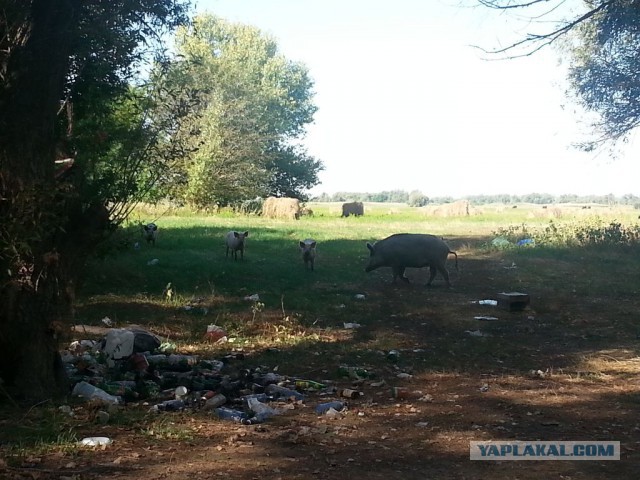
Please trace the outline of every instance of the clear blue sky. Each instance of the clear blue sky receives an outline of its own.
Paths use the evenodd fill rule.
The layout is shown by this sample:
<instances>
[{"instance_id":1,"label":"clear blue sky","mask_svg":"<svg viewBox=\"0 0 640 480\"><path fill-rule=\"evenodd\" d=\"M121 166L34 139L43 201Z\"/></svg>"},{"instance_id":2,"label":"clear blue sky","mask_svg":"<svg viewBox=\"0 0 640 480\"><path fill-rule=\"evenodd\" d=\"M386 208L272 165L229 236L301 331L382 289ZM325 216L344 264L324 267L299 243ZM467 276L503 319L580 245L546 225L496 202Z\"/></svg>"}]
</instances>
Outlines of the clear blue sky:
<instances>
[{"instance_id":1,"label":"clear blue sky","mask_svg":"<svg viewBox=\"0 0 640 480\"><path fill-rule=\"evenodd\" d=\"M543 28L482 8L467 8L473 1L435 0L196 0L197 12L210 12L232 21L254 25L276 39L284 56L306 64L315 83L317 113L304 142L310 154L323 161L326 168L314 193L344 191L419 190L428 196L460 196L478 194L574 193L579 195L640 193L640 145L632 144L615 162L605 152L597 155L580 152L570 145L589 134L584 114L576 113L564 98L564 72L555 51L548 49L527 58L507 61L486 61L474 44L490 48L516 41L526 33L540 32Z\"/></svg>"}]
</instances>

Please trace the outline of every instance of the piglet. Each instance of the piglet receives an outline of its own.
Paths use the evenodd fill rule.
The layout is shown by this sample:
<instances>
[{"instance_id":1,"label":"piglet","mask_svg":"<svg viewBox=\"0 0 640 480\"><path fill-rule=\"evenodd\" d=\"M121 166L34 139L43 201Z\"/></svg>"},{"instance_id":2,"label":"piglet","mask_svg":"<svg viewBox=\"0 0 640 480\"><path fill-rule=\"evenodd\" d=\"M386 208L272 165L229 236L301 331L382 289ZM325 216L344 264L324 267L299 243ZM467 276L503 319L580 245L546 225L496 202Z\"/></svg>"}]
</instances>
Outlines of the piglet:
<instances>
[{"instance_id":1,"label":"piglet","mask_svg":"<svg viewBox=\"0 0 640 480\"><path fill-rule=\"evenodd\" d=\"M226 255L228 258L230 250L235 260L237 260L237 253L239 250L241 259L243 259L243 255L245 244L245 240L249 234L248 230L242 233L235 231L231 231L227 233L225 240L226 244Z\"/></svg>"},{"instance_id":2,"label":"piglet","mask_svg":"<svg viewBox=\"0 0 640 480\"><path fill-rule=\"evenodd\" d=\"M143 226L144 233L144 236L148 244L149 243L150 243L155 246L155 244L158 232L158 228L156 224L154 223L149 223Z\"/></svg>"},{"instance_id":3,"label":"piglet","mask_svg":"<svg viewBox=\"0 0 640 480\"><path fill-rule=\"evenodd\" d=\"M314 270L314 263L316 255L316 246L317 242L312 239L307 239L299 242L302 254L302 258L307 269Z\"/></svg>"}]
</instances>

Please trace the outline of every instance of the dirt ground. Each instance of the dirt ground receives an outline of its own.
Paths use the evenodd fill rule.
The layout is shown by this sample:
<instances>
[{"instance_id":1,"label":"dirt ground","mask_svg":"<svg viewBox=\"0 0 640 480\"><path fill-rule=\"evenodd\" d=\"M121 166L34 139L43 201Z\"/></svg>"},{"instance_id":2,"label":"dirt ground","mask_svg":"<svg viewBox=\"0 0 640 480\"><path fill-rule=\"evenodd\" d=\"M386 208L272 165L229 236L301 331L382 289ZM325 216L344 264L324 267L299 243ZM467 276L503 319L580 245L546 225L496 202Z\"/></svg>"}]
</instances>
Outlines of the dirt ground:
<instances>
[{"instance_id":1,"label":"dirt ground","mask_svg":"<svg viewBox=\"0 0 640 480\"><path fill-rule=\"evenodd\" d=\"M349 363L369 367L377 376L354 384L347 379L337 379L337 386L359 388L365 395L348 403L346 412L331 418L314 414L315 404L335 398L310 396L282 414L258 425L239 425L203 412L162 413L168 438L144 432L144 424L96 424L89 408L77 407L77 417L88 419L81 435L110 437L112 445L34 456L17 465L8 460L0 463L0 478L67 479L193 479L214 478L243 479L488 479L637 479L640 462L640 360L633 323L640 306L637 297L612 292L607 296L582 295L581 265L554 265L558 281L550 283L501 260L488 256L466 263L463 274L455 275L455 288L424 288L427 272L411 271L411 285L389 285L390 272L367 277L365 301L349 307L341 319L362 324L346 342L363 350L362 357L344 358L348 351L332 350L328 359L321 347L291 353L292 365L283 354L279 373L307 372L308 379L322 380L333 375L327 364ZM490 440L604 440L621 442L621 461L470 461L469 441ZM472 303L506 289L527 290L532 302L524 311L514 312ZM384 335L392 345L401 345L398 358L391 362L383 353L366 352L367 345ZM389 393L394 385L421 392L414 398L396 399ZM247 352L246 363L260 360L261 352ZM497 316L499 321L475 321L477 315ZM125 407L147 409L145 405Z\"/></svg>"}]
</instances>

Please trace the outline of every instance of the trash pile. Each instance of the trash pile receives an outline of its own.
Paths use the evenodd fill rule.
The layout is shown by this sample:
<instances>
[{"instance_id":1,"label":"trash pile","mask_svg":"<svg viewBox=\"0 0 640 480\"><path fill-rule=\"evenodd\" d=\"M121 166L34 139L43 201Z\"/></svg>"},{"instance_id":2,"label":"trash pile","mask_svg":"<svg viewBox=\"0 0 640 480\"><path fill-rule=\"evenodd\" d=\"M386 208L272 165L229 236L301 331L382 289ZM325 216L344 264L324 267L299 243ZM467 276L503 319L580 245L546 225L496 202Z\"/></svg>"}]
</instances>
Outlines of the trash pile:
<instances>
[{"instance_id":1,"label":"trash pile","mask_svg":"<svg viewBox=\"0 0 640 480\"><path fill-rule=\"evenodd\" d=\"M149 405L152 412L195 410L212 411L220 418L244 424L260 423L301 403L312 393L318 397L331 395L355 400L363 395L359 390L338 389L327 381L322 383L311 380L280 375L266 367L246 368L244 353L231 353L219 359L205 359L195 355L175 354L175 345L161 342L154 334L141 329L114 329L109 330L101 341L83 340L73 342L62 356L67 373L73 385L71 395L109 407L131 403ZM341 376L352 381L370 378L371 374L364 368L341 365L338 372ZM345 401L329 401L316 405L315 410L318 415L335 415L347 408Z\"/></svg>"}]
</instances>

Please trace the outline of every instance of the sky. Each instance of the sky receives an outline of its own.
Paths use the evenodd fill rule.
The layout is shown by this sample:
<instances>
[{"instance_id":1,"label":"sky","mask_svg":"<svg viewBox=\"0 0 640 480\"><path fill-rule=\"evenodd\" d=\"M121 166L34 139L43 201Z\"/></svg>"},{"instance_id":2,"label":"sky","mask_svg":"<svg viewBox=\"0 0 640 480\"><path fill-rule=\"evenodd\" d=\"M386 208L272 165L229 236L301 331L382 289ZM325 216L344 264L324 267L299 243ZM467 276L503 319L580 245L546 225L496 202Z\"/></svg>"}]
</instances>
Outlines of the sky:
<instances>
[{"instance_id":1,"label":"sky","mask_svg":"<svg viewBox=\"0 0 640 480\"><path fill-rule=\"evenodd\" d=\"M474 46L490 49L510 44L528 33L541 33L546 27L481 7L470 8L473 0L194 0L198 13L210 12L231 21L252 25L275 38L284 57L306 64L313 82L318 110L303 142L309 154L322 161L326 169L320 173L321 184L312 189L312 194L344 192L419 191L428 197L536 193L591 195L640 195L640 139L633 141L614 159L606 152L586 154L571 146L591 135L585 115L566 99L565 67L556 51L548 48L528 57L510 60L487 60L487 55Z\"/></svg>"}]
</instances>

